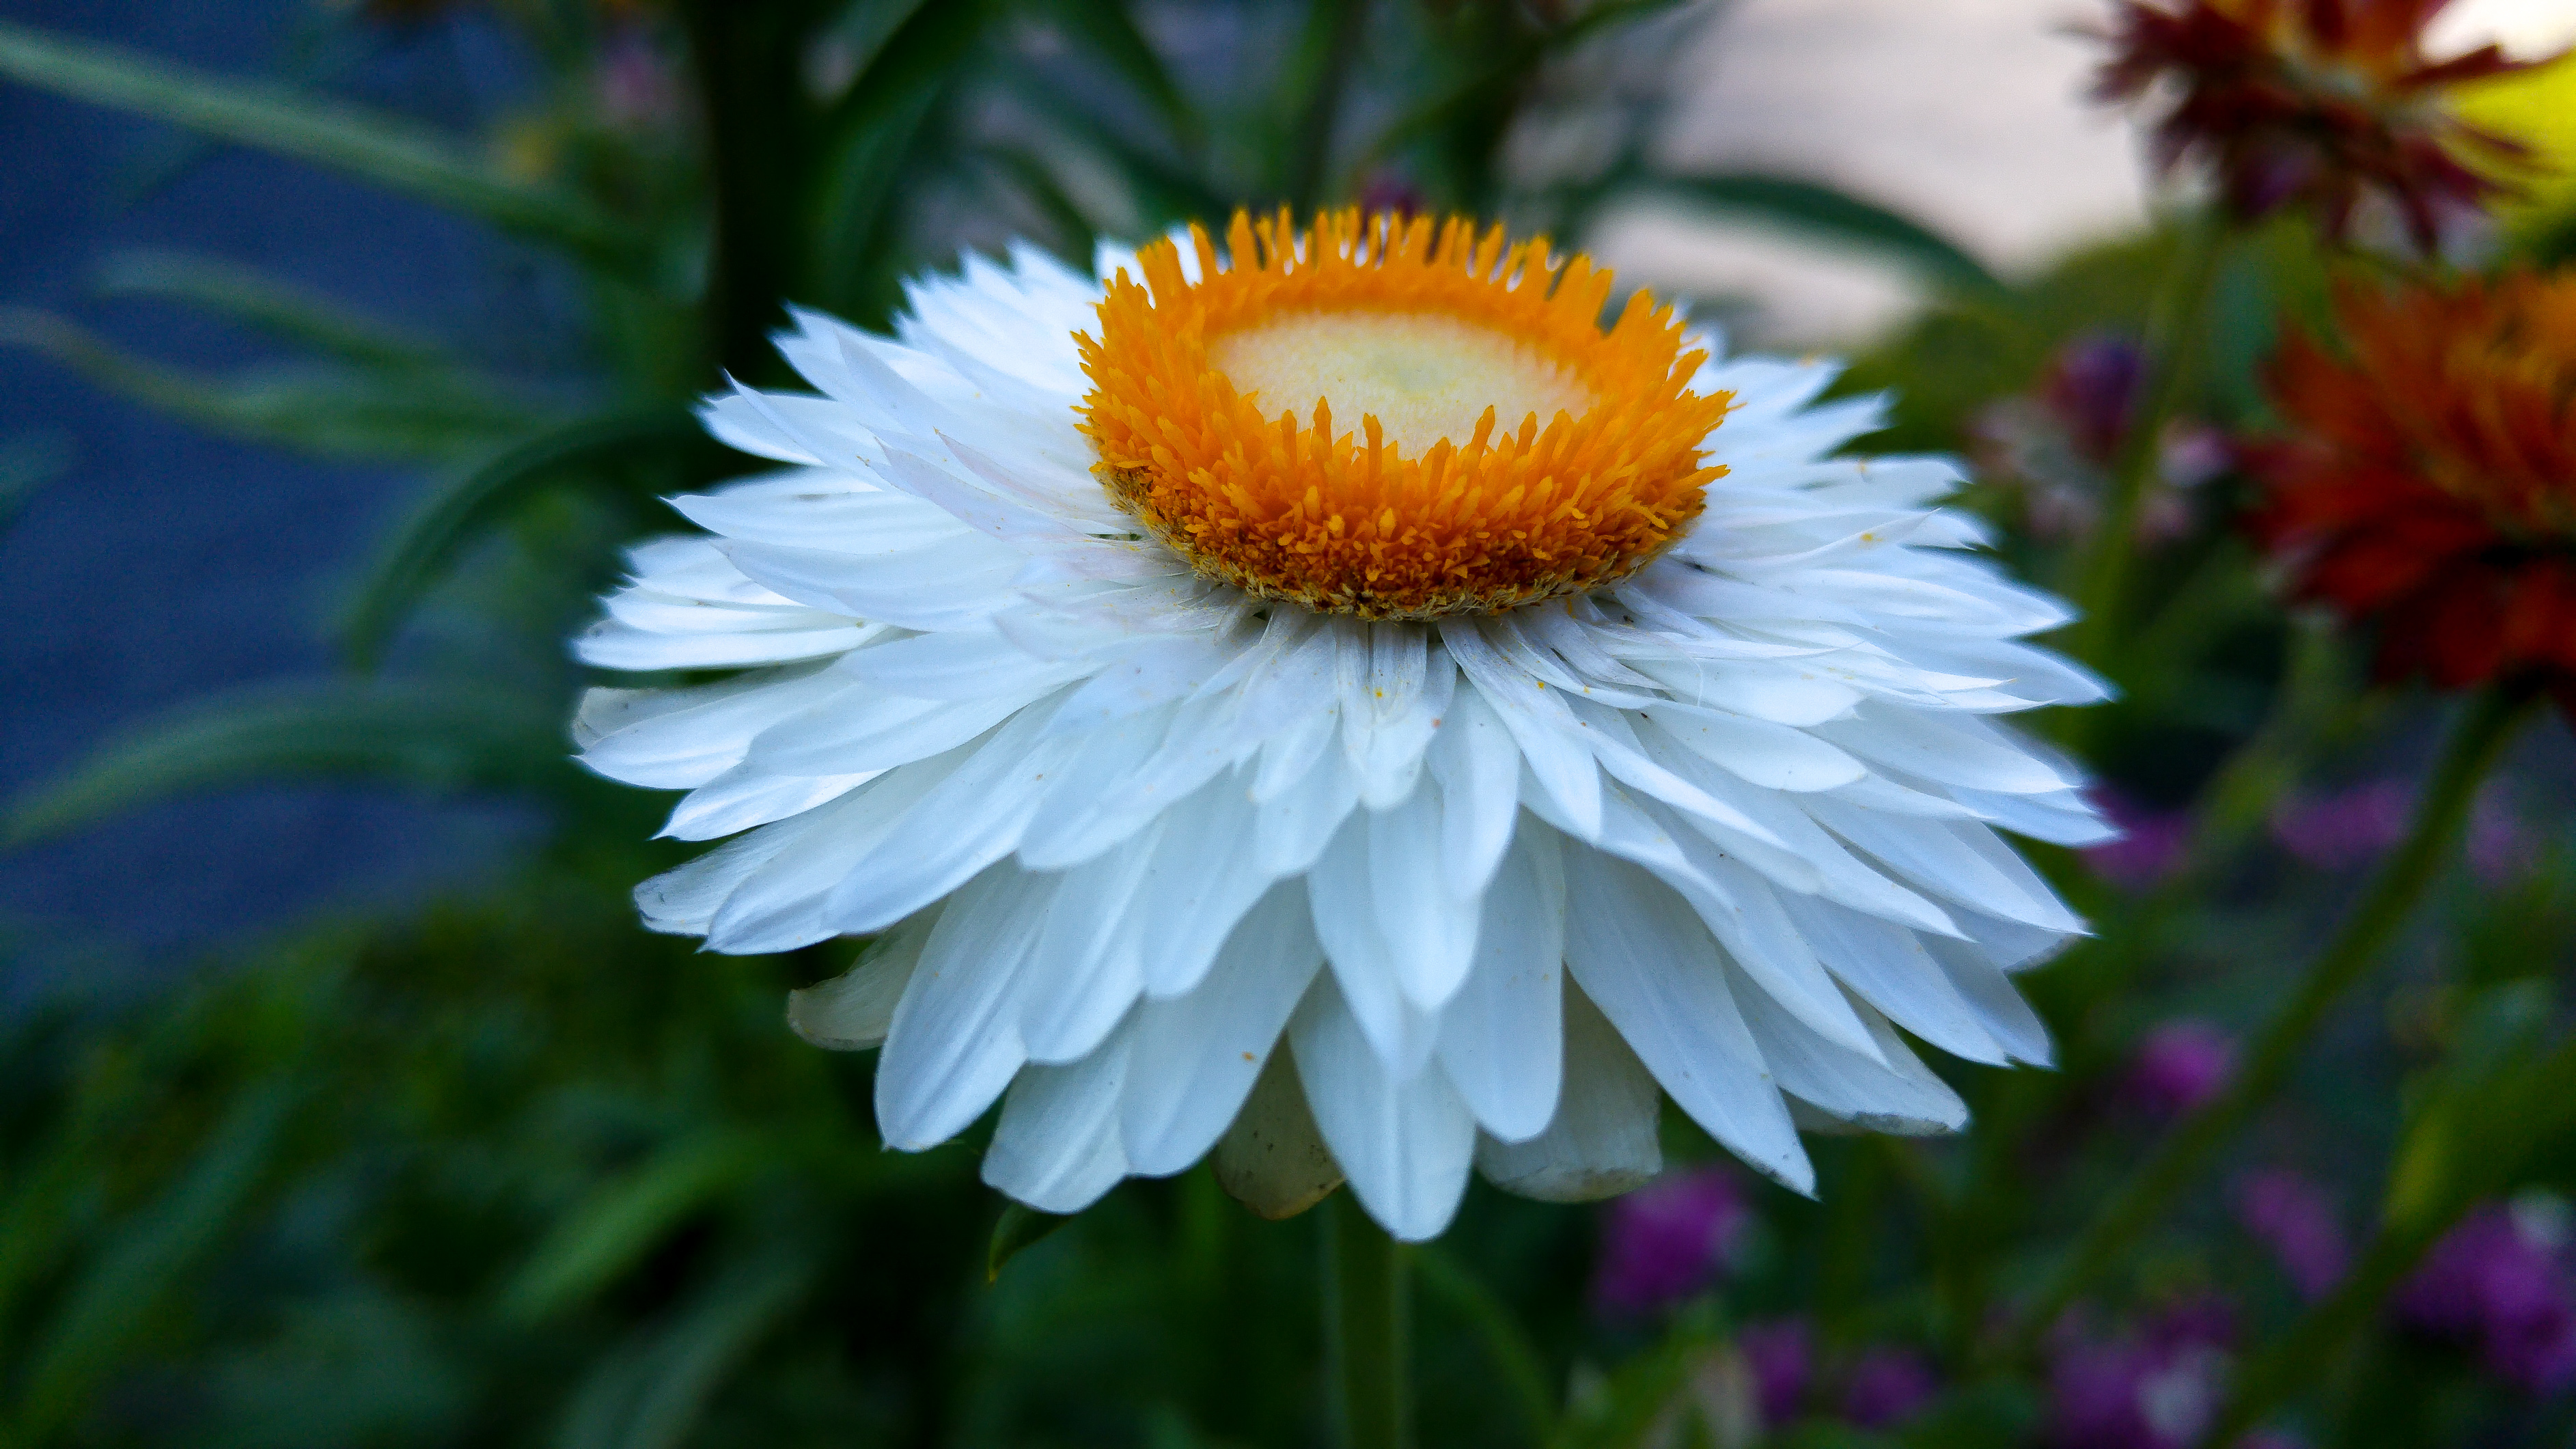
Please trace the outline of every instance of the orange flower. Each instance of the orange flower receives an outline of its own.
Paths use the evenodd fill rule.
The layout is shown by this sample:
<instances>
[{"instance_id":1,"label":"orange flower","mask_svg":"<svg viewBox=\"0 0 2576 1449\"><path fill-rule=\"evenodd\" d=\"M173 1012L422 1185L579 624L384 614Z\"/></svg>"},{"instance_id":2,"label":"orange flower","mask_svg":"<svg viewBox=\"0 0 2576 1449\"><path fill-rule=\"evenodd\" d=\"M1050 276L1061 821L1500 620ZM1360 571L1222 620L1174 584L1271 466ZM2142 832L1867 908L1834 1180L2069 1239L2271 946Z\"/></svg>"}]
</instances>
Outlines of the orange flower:
<instances>
[{"instance_id":1,"label":"orange flower","mask_svg":"<svg viewBox=\"0 0 2576 1449\"><path fill-rule=\"evenodd\" d=\"M1262 596L1377 620L1492 612L1605 586L1649 563L1701 513L1704 485L1725 470L1704 464L1703 447L1731 399L1689 390L1706 353L1686 348L1675 312L1636 292L1606 332L1599 324L1612 279L1582 256L1555 260L1544 238L1509 245L1502 227L1365 215L1353 208L1298 231L1287 215L1233 218L1224 259L1203 229L1190 230L1194 279L1170 239L1140 251L1141 282L1120 272L1099 309L1100 334L1076 339L1093 388L1080 407L1105 488L1156 536L1204 573Z\"/></svg>"},{"instance_id":2,"label":"orange flower","mask_svg":"<svg viewBox=\"0 0 2576 1449\"><path fill-rule=\"evenodd\" d=\"M2270 494L2253 527L2290 562L2296 595L2330 603L2351 619L2378 624L2380 674L2393 679L2421 672L2448 688L2499 678L2530 678L2551 688L2576 718L2576 274L2515 276L2391 294L2354 290L2339 299L2339 319L2350 355L2338 358L2306 338L2293 339L2274 371L2273 398L2293 434L2249 450L2248 461Z\"/></svg>"},{"instance_id":3,"label":"orange flower","mask_svg":"<svg viewBox=\"0 0 2576 1449\"><path fill-rule=\"evenodd\" d=\"M2158 165L2168 170L2191 158L2214 170L2224 204L2238 219L2255 219L2293 202L2313 207L2327 235L2340 240L2362 196L2376 192L2397 206L2419 248L2433 249L2443 213L2477 209L2491 196L2514 189L2500 177L2533 162L2522 144L2462 122L2440 105L2446 86L2529 68L2491 46L2437 64L2422 53L2423 30L2449 0L2184 0L2179 8L2152 0L2118 0L2108 58L2098 74L2095 97L2105 101L2134 101L2158 91L2173 95L2153 134Z\"/></svg>"}]
</instances>

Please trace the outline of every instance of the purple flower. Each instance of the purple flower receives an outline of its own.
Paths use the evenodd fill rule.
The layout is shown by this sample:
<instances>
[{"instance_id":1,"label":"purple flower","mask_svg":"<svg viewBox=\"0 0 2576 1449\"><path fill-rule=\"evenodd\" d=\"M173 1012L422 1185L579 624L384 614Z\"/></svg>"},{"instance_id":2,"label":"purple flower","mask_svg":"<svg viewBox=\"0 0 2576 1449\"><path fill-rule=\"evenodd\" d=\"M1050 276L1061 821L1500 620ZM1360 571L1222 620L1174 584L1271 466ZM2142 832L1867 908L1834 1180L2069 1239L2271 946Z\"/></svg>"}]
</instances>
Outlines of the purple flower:
<instances>
[{"instance_id":1,"label":"purple flower","mask_svg":"<svg viewBox=\"0 0 2576 1449\"><path fill-rule=\"evenodd\" d=\"M2339 1283L2349 1262L2348 1244L2334 1204L2320 1187L2297 1173L2282 1169L2264 1169L2249 1174L2238 1182L2234 1198L2237 1218L2248 1234L2269 1247L2303 1297L2311 1301L2321 1299Z\"/></svg>"},{"instance_id":2,"label":"purple flower","mask_svg":"<svg viewBox=\"0 0 2576 1449\"><path fill-rule=\"evenodd\" d=\"M1610 1313L1634 1316L1669 1306L1708 1287L1724 1269L1751 1214L1731 1171L1715 1166L1671 1174L1612 1203L1605 1217L1602 1253L1593 1287L1595 1302Z\"/></svg>"},{"instance_id":3,"label":"purple flower","mask_svg":"<svg viewBox=\"0 0 2576 1449\"><path fill-rule=\"evenodd\" d=\"M2274 810L2269 824L2275 841L2302 863L2321 870L2347 870L2375 860L2405 835L2415 790L2408 781L2388 779L2358 785L2321 797L2293 797Z\"/></svg>"},{"instance_id":4,"label":"purple flower","mask_svg":"<svg viewBox=\"0 0 2576 1449\"><path fill-rule=\"evenodd\" d=\"M1812 1332L1805 1319L1795 1317L1744 1326L1735 1342L1754 1379L1763 1425L1774 1428L1790 1423L1799 1416L1813 1373Z\"/></svg>"},{"instance_id":5,"label":"purple flower","mask_svg":"<svg viewBox=\"0 0 2576 1449\"><path fill-rule=\"evenodd\" d=\"M2056 1449L2189 1449L2207 1428L2218 1405L2220 1379L2227 1362L2233 1314L2215 1299L2184 1303L2152 1320L2144 1332L2103 1341L2074 1330L2061 1332L2052 1355L2046 1442Z\"/></svg>"},{"instance_id":6,"label":"purple flower","mask_svg":"<svg viewBox=\"0 0 2576 1449\"><path fill-rule=\"evenodd\" d=\"M2124 1093L2154 1115L2165 1118L2178 1117L2202 1105L2223 1089L2235 1066L2235 1038L2212 1022L2184 1017L2163 1023L2147 1033L2134 1054Z\"/></svg>"},{"instance_id":7,"label":"purple flower","mask_svg":"<svg viewBox=\"0 0 2576 1449\"><path fill-rule=\"evenodd\" d=\"M2136 340L2124 336L2097 333L2074 339L2058 352L2042 383L2041 396L2049 411L2064 425L2077 447L2092 461L2106 465L2115 457L2143 398L2148 377L2145 351Z\"/></svg>"},{"instance_id":8,"label":"purple flower","mask_svg":"<svg viewBox=\"0 0 2576 1449\"><path fill-rule=\"evenodd\" d=\"M596 82L600 111L611 125L629 131L649 131L669 128L679 120L686 104L672 62L639 30L621 30L610 38L597 60Z\"/></svg>"},{"instance_id":9,"label":"purple flower","mask_svg":"<svg viewBox=\"0 0 2576 1449\"><path fill-rule=\"evenodd\" d=\"M1846 1383L1841 1405L1843 1417L1858 1427L1874 1429L1892 1426L1910 1418L1935 1396L1939 1384L1931 1364L1919 1352L1906 1348L1889 1346L1869 1349L1853 1364Z\"/></svg>"},{"instance_id":10,"label":"purple flower","mask_svg":"<svg viewBox=\"0 0 2576 1449\"><path fill-rule=\"evenodd\" d=\"M2576 1309L2566 1264L2563 1207L2551 1199L2534 1199L2511 1207L2493 1205L2474 1211L2438 1242L2401 1292L2397 1306L2402 1323L2423 1335L2474 1345L2490 1372L2534 1394L2548 1394L2576 1382Z\"/></svg>"},{"instance_id":11,"label":"purple flower","mask_svg":"<svg viewBox=\"0 0 2576 1449\"><path fill-rule=\"evenodd\" d=\"M2506 790L2492 786L2475 801L2467 831L2466 856L2479 878L2490 885L2509 884L2532 867L2539 848L2534 834L2508 804Z\"/></svg>"},{"instance_id":12,"label":"purple flower","mask_svg":"<svg viewBox=\"0 0 2576 1449\"><path fill-rule=\"evenodd\" d=\"M2095 800L2109 821L2123 832L2120 838L2083 849L2082 856L2093 871L2111 884L2133 892L2152 888L2172 877L2183 866L2194 823L2189 811L2156 809L2141 805L2115 790L2097 790Z\"/></svg>"}]
</instances>

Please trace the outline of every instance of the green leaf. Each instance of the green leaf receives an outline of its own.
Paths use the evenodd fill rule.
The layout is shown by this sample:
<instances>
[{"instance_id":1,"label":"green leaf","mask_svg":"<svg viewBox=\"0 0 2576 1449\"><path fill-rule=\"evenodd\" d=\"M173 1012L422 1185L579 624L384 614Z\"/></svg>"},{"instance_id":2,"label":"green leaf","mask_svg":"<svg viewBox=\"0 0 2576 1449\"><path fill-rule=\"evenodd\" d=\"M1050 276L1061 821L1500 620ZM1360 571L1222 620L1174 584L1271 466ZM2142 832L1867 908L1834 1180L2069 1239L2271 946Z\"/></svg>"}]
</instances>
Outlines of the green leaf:
<instances>
[{"instance_id":1,"label":"green leaf","mask_svg":"<svg viewBox=\"0 0 2576 1449\"><path fill-rule=\"evenodd\" d=\"M442 365L442 349L428 340L353 313L333 301L244 266L220 259L169 251L137 250L118 254L102 266L98 286L106 296L161 298L201 307L278 336L363 364L408 369Z\"/></svg>"},{"instance_id":2,"label":"green leaf","mask_svg":"<svg viewBox=\"0 0 2576 1449\"><path fill-rule=\"evenodd\" d=\"M947 0L917 7L887 39L826 119L814 213L819 295L844 311L864 315L891 302L894 278L888 270L893 202L930 111L972 52L989 14L984 0Z\"/></svg>"},{"instance_id":3,"label":"green leaf","mask_svg":"<svg viewBox=\"0 0 2576 1449\"><path fill-rule=\"evenodd\" d=\"M1426 1289L1469 1323L1481 1340L1503 1384L1511 1394L1535 1444L1548 1444L1556 1433L1556 1414L1544 1360L1507 1305L1487 1286L1433 1242L1416 1247L1413 1259Z\"/></svg>"},{"instance_id":4,"label":"green leaf","mask_svg":"<svg viewBox=\"0 0 2576 1449\"><path fill-rule=\"evenodd\" d=\"M1193 172L1119 133L1072 99L1040 86L1023 91L1021 99L1045 115L1058 136L1090 149L1118 170L1134 197L1146 231L1155 234L1178 222L1197 220L1220 228L1234 209L1228 199Z\"/></svg>"},{"instance_id":5,"label":"green leaf","mask_svg":"<svg viewBox=\"0 0 2576 1449\"><path fill-rule=\"evenodd\" d=\"M651 460L714 451L693 417L682 409L665 406L586 419L528 439L467 472L438 484L394 533L359 586L342 626L343 644L353 663L370 667L401 620L471 542L535 496L575 476Z\"/></svg>"},{"instance_id":6,"label":"green leaf","mask_svg":"<svg viewBox=\"0 0 2576 1449\"><path fill-rule=\"evenodd\" d=\"M1186 149L1197 147L1203 135L1204 124L1156 50L1136 24L1124 0L1045 0L1041 10L1055 18L1160 113L1173 138Z\"/></svg>"},{"instance_id":7,"label":"green leaf","mask_svg":"<svg viewBox=\"0 0 2576 1449\"><path fill-rule=\"evenodd\" d=\"M371 777L438 789L529 784L559 766L570 750L560 722L519 696L464 682L396 683L334 680L253 687L190 703L107 746L71 773L18 798L9 811L0 844L20 845L175 795L256 781L326 777Z\"/></svg>"},{"instance_id":8,"label":"green leaf","mask_svg":"<svg viewBox=\"0 0 2576 1449\"><path fill-rule=\"evenodd\" d=\"M391 376L332 365L298 364L249 368L225 378L210 378L126 353L60 316L27 309L0 307L0 346L22 346L45 353L101 387L215 431L325 456L430 460L472 451L536 426L542 415L454 374L422 373Z\"/></svg>"},{"instance_id":9,"label":"green leaf","mask_svg":"<svg viewBox=\"0 0 2576 1449\"><path fill-rule=\"evenodd\" d=\"M63 475L72 464L75 451L69 436L54 430L25 434L0 442L0 531L6 531L40 491Z\"/></svg>"},{"instance_id":10,"label":"green leaf","mask_svg":"<svg viewBox=\"0 0 2576 1449\"><path fill-rule=\"evenodd\" d=\"M1970 291L1999 290L2003 284L1974 256L1928 227L1893 210L1826 185L1795 178L1753 173L1733 173L1692 177L1650 176L1622 178L1608 187L1608 195L1667 199L1798 232L1811 238L1881 255L1943 286Z\"/></svg>"},{"instance_id":11,"label":"green leaf","mask_svg":"<svg viewBox=\"0 0 2576 1449\"><path fill-rule=\"evenodd\" d=\"M685 1302L663 1322L650 1325L622 1350L607 1357L577 1389L556 1441L561 1449L670 1449L690 1439L722 1379L801 1301L813 1278L813 1264L801 1256L783 1251L776 1256L734 1267Z\"/></svg>"},{"instance_id":12,"label":"green leaf","mask_svg":"<svg viewBox=\"0 0 2576 1449\"><path fill-rule=\"evenodd\" d=\"M1553 1443L1555 1449L1638 1449L1650 1442L1666 1411L1684 1391L1694 1368L1713 1345L1705 1335L1681 1325L1656 1346L1627 1360L1591 1395L1570 1406Z\"/></svg>"},{"instance_id":13,"label":"green leaf","mask_svg":"<svg viewBox=\"0 0 2576 1449\"><path fill-rule=\"evenodd\" d=\"M689 1218L758 1172L768 1156L756 1140L719 1128L672 1142L630 1174L602 1183L581 1205L559 1220L500 1296L503 1315L521 1322L536 1322L590 1297L635 1266Z\"/></svg>"},{"instance_id":14,"label":"green leaf","mask_svg":"<svg viewBox=\"0 0 2576 1449\"><path fill-rule=\"evenodd\" d=\"M1045 160L1025 148L997 148L986 153L992 162L1052 224L1065 244L1059 253L1080 270L1087 270L1097 243L1098 231L1079 203L1074 200Z\"/></svg>"},{"instance_id":15,"label":"green leaf","mask_svg":"<svg viewBox=\"0 0 2576 1449\"><path fill-rule=\"evenodd\" d=\"M1021 1252L1050 1236L1074 1220L1074 1216L1044 1213L1014 1201L1008 1201L999 1217L988 1245L987 1262L987 1282L996 1282L1004 1265Z\"/></svg>"},{"instance_id":16,"label":"green leaf","mask_svg":"<svg viewBox=\"0 0 2576 1449\"><path fill-rule=\"evenodd\" d=\"M648 250L636 233L577 195L508 178L470 157L451 140L404 121L324 98L269 85L224 79L129 50L0 21L0 75L90 103L131 111L230 142L264 149L348 174L412 197L482 218L505 231L561 247L602 268L642 278L649 268Z\"/></svg>"},{"instance_id":17,"label":"green leaf","mask_svg":"<svg viewBox=\"0 0 2576 1449\"><path fill-rule=\"evenodd\" d=\"M190 1164L184 1177L156 1202L117 1227L99 1256L79 1273L53 1320L33 1336L23 1396L10 1426L18 1443L40 1443L81 1409L97 1381L120 1361L168 1294L213 1247L265 1173L294 1096L287 1080L273 1079L237 1102Z\"/></svg>"}]
</instances>

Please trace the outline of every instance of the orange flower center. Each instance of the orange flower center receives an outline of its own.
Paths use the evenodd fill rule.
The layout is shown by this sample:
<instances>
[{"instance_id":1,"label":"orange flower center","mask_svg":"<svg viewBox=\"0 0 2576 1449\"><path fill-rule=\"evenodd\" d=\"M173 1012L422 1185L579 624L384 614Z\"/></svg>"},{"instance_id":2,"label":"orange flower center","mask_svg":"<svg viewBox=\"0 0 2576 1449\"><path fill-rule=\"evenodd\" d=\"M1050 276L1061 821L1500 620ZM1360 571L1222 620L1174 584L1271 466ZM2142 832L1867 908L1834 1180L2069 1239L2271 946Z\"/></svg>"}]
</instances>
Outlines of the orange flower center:
<instances>
[{"instance_id":1,"label":"orange flower center","mask_svg":"<svg viewBox=\"0 0 2576 1449\"><path fill-rule=\"evenodd\" d=\"M1703 465L1703 445L1732 399L1687 390L1706 354L1682 351L1680 322L1641 291L1606 331L1598 324L1612 279L1581 257L1552 264L1543 239L1507 246L1501 229L1335 213L1299 233L1285 212L1257 224L1237 213L1223 264L1205 231L1192 227L1195 281L1170 240L1140 252L1141 285L1121 270L1099 307L1100 335L1077 337L1091 389L1078 410L1101 459L1094 470L1113 497L1204 576L1320 611L1405 620L1507 609L1612 583L1648 563L1700 513L1705 484L1725 470ZM1335 432L1334 417L1360 419L1356 431Z\"/></svg>"}]
</instances>

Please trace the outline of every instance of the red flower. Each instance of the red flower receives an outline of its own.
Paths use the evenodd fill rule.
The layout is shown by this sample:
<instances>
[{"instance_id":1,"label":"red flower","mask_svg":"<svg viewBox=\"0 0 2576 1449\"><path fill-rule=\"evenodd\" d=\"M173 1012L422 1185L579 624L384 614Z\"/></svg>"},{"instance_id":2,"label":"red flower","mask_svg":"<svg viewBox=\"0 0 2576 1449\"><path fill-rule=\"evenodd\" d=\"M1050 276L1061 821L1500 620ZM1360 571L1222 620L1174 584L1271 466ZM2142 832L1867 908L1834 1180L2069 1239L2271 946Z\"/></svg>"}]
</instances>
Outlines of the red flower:
<instances>
[{"instance_id":1,"label":"red flower","mask_svg":"<svg viewBox=\"0 0 2576 1449\"><path fill-rule=\"evenodd\" d=\"M2272 375L2273 401L2293 430L2288 438L2249 449L2248 462L2270 494L2254 531L2291 564L2294 592L2379 627L2378 671L2387 679L2423 673L2445 688L2527 676L2553 689L2576 718L2576 272L2549 277L2528 274L2387 294L2354 289L2338 299L2339 322L2349 355L2338 357L2305 337L2290 341Z\"/></svg>"},{"instance_id":2,"label":"red flower","mask_svg":"<svg viewBox=\"0 0 2576 1449\"><path fill-rule=\"evenodd\" d=\"M2527 147L2459 121L2438 105L2443 86L2529 68L2492 46L2436 64L2422 54L2422 30L2449 0L2181 0L2180 8L2153 0L2114 0L2118 10L2106 39L2113 49L2098 74L2094 96L2103 101L2133 101L2159 90L2173 95L2153 135L2158 164L2168 170L2193 157L2215 171L2225 205L2240 219L2255 219L2293 201L2313 207L2328 235L2340 240L2362 195L2375 191L2397 205L2420 249L2434 248L2442 212L2472 209L2510 188L2497 174L2532 162Z\"/></svg>"}]
</instances>

